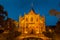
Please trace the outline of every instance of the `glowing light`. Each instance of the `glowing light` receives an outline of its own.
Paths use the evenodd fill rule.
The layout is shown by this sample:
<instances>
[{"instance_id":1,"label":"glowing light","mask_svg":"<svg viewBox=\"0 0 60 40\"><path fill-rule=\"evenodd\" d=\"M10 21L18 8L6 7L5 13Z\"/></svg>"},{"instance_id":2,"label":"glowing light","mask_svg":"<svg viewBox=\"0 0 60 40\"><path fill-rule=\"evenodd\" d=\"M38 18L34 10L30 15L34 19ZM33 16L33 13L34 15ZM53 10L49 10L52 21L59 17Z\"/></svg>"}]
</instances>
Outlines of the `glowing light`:
<instances>
[{"instance_id":1,"label":"glowing light","mask_svg":"<svg viewBox=\"0 0 60 40\"><path fill-rule=\"evenodd\" d=\"M28 33L26 30L25 33Z\"/></svg>"},{"instance_id":2,"label":"glowing light","mask_svg":"<svg viewBox=\"0 0 60 40\"><path fill-rule=\"evenodd\" d=\"M50 32L53 32L51 31L53 30L49 29Z\"/></svg>"},{"instance_id":3,"label":"glowing light","mask_svg":"<svg viewBox=\"0 0 60 40\"><path fill-rule=\"evenodd\" d=\"M38 30L36 33L39 34Z\"/></svg>"}]
</instances>

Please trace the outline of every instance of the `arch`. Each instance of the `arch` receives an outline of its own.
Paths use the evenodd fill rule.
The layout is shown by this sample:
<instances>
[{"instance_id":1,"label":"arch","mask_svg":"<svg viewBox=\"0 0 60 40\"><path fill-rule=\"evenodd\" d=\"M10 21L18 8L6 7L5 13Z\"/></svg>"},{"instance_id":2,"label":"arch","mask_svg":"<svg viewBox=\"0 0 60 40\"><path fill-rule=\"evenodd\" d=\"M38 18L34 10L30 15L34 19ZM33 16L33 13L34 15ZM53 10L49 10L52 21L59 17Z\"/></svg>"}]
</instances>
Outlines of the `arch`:
<instances>
[{"instance_id":1,"label":"arch","mask_svg":"<svg viewBox=\"0 0 60 40\"><path fill-rule=\"evenodd\" d=\"M33 37L26 37L28 38L23 38L23 40L42 40L44 39Z\"/></svg>"}]
</instances>

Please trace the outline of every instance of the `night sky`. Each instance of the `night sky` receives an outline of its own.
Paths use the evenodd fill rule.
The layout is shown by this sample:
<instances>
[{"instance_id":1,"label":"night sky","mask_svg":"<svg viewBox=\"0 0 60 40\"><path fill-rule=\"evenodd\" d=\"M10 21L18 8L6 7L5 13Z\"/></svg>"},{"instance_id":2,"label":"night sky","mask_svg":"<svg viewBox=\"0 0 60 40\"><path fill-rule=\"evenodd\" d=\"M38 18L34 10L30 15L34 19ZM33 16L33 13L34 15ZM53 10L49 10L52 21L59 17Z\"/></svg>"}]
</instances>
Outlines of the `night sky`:
<instances>
[{"instance_id":1,"label":"night sky","mask_svg":"<svg viewBox=\"0 0 60 40\"><path fill-rule=\"evenodd\" d=\"M60 11L60 0L0 0L0 4L4 6L4 11L5 9L8 13L9 18L11 18L18 21L19 16L22 15L23 17L24 13L28 13L33 6L33 9L34 9L37 14L40 13L40 15L44 15L46 19L45 18L46 22L46 25L56 25L56 23L58 20L59 19L54 16L52 16L49 14L49 10L53 9L57 9L55 10ZM33 5L32 7L32 3Z\"/></svg>"}]
</instances>

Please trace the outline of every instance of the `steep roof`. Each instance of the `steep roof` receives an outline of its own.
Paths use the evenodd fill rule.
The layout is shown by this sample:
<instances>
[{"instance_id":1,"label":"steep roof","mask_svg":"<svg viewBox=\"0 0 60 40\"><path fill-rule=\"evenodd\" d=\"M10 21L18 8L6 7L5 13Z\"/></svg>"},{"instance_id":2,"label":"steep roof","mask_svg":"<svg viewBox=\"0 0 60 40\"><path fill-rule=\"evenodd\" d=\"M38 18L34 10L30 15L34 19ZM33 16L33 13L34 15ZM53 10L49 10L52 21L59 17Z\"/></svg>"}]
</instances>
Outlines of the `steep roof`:
<instances>
[{"instance_id":1,"label":"steep roof","mask_svg":"<svg viewBox=\"0 0 60 40\"><path fill-rule=\"evenodd\" d=\"M36 14L33 8L29 11L29 14L35 15Z\"/></svg>"}]
</instances>

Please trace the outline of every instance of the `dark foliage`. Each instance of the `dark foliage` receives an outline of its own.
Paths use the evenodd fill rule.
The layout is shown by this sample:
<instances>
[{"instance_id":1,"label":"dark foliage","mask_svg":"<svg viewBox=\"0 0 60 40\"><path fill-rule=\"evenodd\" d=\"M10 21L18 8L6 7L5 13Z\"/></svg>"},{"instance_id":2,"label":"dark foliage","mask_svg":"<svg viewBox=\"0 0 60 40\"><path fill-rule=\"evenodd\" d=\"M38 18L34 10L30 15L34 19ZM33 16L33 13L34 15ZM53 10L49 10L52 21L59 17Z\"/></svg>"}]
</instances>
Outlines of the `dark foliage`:
<instances>
[{"instance_id":1,"label":"dark foliage","mask_svg":"<svg viewBox=\"0 0 60 40\"><path fill-rule=\"evenodd\" d=\"M3 33L4 31L5 30L0 30L0 33Z\"/></svg>"}]
</instances>

